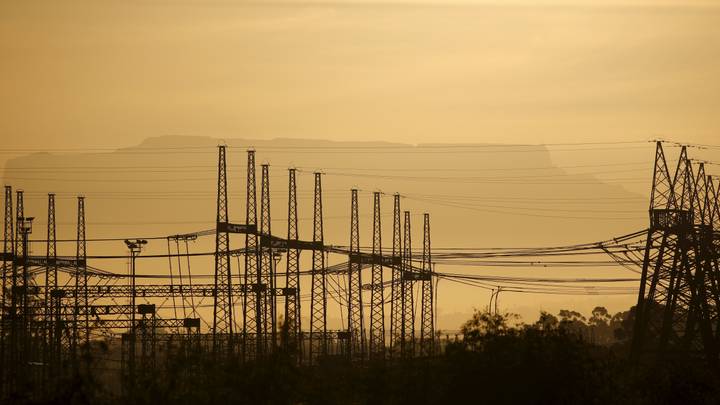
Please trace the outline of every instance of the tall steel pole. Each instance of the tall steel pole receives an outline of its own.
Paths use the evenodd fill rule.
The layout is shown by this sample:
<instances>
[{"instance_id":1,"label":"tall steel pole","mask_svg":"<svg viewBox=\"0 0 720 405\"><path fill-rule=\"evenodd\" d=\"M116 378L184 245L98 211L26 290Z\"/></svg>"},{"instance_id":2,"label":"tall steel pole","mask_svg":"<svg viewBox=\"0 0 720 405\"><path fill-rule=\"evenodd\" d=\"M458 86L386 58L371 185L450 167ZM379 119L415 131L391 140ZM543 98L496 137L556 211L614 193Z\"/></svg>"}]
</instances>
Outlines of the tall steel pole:
<instances>
[{"instance_id":1,"label":"tall steel pole","mask_svg":"<svg viewBox=\"0 0 720 405\"><path fill-rule=\"evenodd\" d=\"M288 206L288 245L286 274L285 315L285 320L286 324L285 329L286 336L285 341L288 346L286 349L292 348L297 356L298 360L302 360L301 321L300 311L301 299L300 301L299 264L300 250L291 245L298 242L297 198L296 179L296 168L289 169Z\"/></svg>"},{"instance_id":2,"label":"tall steel pole","mask_svg":"<svg viewBox=\"0 0 720 405\"><path fill-rule=\"evenodd\" d=\"M258 240L256 232L247 232L246 237L245 250L245 285L249 288L243 297L243 358L247 360L255 357L262 344L260 303L261 299L260 276L258 262ZM257 213L255 155L255 150L247 150L246 215L246 225L251 228L257 226Z\"/></svg>"},{"instance_id":3,"label":"tall steel pole","mask_svg":"<svg viewBox=\"0 0 720 405\"><path fill-rule=\"evenodd\" d=\"M395 352L401 344L400 341L402 338L401 333L403 321L402 315L403 267L404 260L401 259L398 264L396 264L392 267L391 278L391 293L390 306L391 310L390 329L390 357L394 356ZM393 197L393 234L392 257L403 257L401 229L402 229L400 204L400 195L396 193Z\"/></svg>"},{"instance_id":4,"label":"tall steel pole","mask_svg":"<svg viewBox=\"0 0 720 405\"><path fill-rule=\"evenodd\" d=\"M414 282L412 263L411 222L410 211L404 211L403 259L402 270L400 282L401 290L401 321L400 344L401 357L406 358L414 356L414 323L415 319L413 290Z\"/></svg>"},{"instance_id":5,"label":"tall steel pole","mask_svg":"<svg viewBox=\"0 0 720 405\"><path fill-rule=\"evenodd\" d=\"M49 193L48 198L47 242L46 255L47 262L45 275L44 308L43 346L44 372L46 382L51 374L57 371L57 355L54 344L55 340L55 328L51 327L53 315L53 300L51 296L52 292L57 289L57 268L56 259L57 255L56 246L55 201L55 194Z\"/></svg>"},{"instance_id":6,"label":"tall steel pole","mask_svg":"<svg viewBox=\"0 0 720 405\"><path fill-rule=\"evenodd\" d=\"M86 261L86 234L85 211L85 198L82 196L78 196L77 229L76 246L75 301L75 310L73 313L73 345L72 353L74 366L77 371L78 363L78 350L80 338L79 325L81 322L79 317L80 311L82 307L84 313L82 321L83 331L83 358L88 361L90 346L89 313L86 309L88 305L88 301Z\"/></svg>"},{"instance_id":7,"label":"tall steel pole","mask_svg":"<svg viewBox=\"0 0 720 405\"><path fill-rule=\"evenodd\" d=\"M421 313L420 338L421 354L424 356L433 356L435 348L434 317L434 311L433 304L434 300L431 247L430 228L430 217L428 213L423 214L424 221L423 254L423 271L425 277L422 279L421 290Z\"/></svg>"},{"instance_id":8,"label":"tall steel pole","mask_svg":"<svg viewBox=\"0 0 720 405\"><path fill-rule=\"evenodd\" d=\"M314 357L321 357L328 354L327 323L327 304L326 275L324 259L325 256L323 251L317 247L313 249L312 260L312 279L311 302L310 337L310 361L314 363ZM319 246L323 246L323 222L321 173L314 173L315 186L314 191L313 239Z\"/></svg>"},{"instance_id":9,"label":"tall steel pole","mask_svg":"<svg viewBox=\"0 0 720 405\"><path fill-rule=\"evenodd\" d=\"M274 265L272 243L261 244L259 255L259 271L261 276L260 283L265 286L262 293L259 306L261 310L261 321L263 340L262 352L265 354L274 351L276 343L276 328L274 319L275 315L274 276ZM261 186L260 229L261 241L270 241L271 231L270 192L269 164L261 164Z\"/></svg>"},{"instance_id":10,"label":"tall steel pole","mask_svg":"<svg viewBox=\"0 0 720 405\"><path fill-rule=\"evenodd\" d=\"M125 243L129 250L131 262L131 275L130 279L131 287L131 305L130 342L130 346L128 358L129 374L129 384L132 393L134 390L136 379L136 366L135 362L136 352L136 315L137 311L136 298L136 258L140 253L143 247L148 242L145 240L125 240Z\"/></svg>"},{"instance_id":11,"label":"tall steel pole","mask_svg":"<svg viewBox=\"0 0 720 405\"><path fill-rule=\"evenodd\" d=\"M218 171L217 194L216 229L215 252L215 269L214 280L215 290L213 306L213 352L216 357L223 351L228 355L233 354L233 318L232 309L233 305L232 292L232 282L229 249L229 236L227 231L228 215L226 160L226 147L221 145L218 149Z\"/></svg>"},{"instance_id":12,"label":"tall steel pole","mask_svg":"<svg viewBox=\"0 0 720 405\"><path fill-rule=\"evenodd\" d=\"M9 373L11 365L7 358L6 343L6 335L8 332L12 333L13 327L8 331L6 327L7 321L14 325L14 305L8 314L4 313L7 303L8 277L9 275L12 282L15 252L14 241L15 237L14 232L14 225L12 195L12 188L9 186L5 186L4 239L3 250L2 287L2 321L0 324L0 398L4 398L7 391L8 380L13 377ZM10 299L14 302L11 294Z\"/></svg>"},{"instance_id":13,"label":"tall steel pole","mask_svg":"<svg viewBox=\"0 0 720 405\"><path fill-rule=\"evenodd\" d=\"M383 283L383 269L379 260L373 260L371 274L371 305L369 347L369 353L371 358L380 360L384 359L385 349L385 330L384 323L385 321ZM373 197L373 236L372 253L374 258L380 258L382 254L381 210L380 209L380 192L374 192Z\"/></svg>"},{"instance_id":14,"label":"tall steel pole","mask_svg":"<svg viewBox=\"0 0 720 405\"><path fill-rule=\"evenodd\" d=\"M351 189L351 208L350 251L348 269L349 284L348 293L348 330L350 334L350 354L351 358L357 358L361 360L364 358L365 342L364 322L363 317L362 284L362 279L361 274L362 266L359 259L360 253L359 219L358 198L358 189Z\"/></svg>"}]
</instances>

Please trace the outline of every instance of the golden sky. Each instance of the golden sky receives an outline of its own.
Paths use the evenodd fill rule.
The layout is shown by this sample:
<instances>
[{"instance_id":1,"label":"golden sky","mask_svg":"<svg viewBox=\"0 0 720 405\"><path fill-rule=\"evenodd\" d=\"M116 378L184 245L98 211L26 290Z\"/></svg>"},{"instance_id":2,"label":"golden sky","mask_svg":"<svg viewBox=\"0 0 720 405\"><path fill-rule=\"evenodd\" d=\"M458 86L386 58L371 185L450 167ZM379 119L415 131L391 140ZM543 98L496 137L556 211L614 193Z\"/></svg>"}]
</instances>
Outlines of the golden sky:
<instances>
[{"instance_id":1,"label":"golden sky","mask_svg":"<svg viewBox=\"0 0 720 405\"><path fill-rule=\"evenodd\" d=\"M714 140L720 127L720 28L717 2L683 0L473 1L324 1L320 2L172 1L9 1L0 4L0 136L7 147L43 147L128 146L154 135L181 134L226 137L309 137L336 140L366 139L411 142L543 142L636 139L658 136L697 142Z\"/></svg>"}]
</instances>

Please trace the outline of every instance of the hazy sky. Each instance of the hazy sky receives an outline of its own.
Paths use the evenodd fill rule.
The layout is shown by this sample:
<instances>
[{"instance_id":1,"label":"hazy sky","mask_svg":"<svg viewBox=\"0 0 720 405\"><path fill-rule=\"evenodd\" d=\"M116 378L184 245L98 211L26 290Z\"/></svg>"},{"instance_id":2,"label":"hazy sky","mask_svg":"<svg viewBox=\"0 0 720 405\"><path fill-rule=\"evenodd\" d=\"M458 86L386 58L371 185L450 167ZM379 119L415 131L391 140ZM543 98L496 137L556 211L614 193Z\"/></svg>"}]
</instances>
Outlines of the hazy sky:
<instances>
[{"instance_id":1,"label":"hazy sky","mask_svg":"<svg viewBox=\"0 0 720 405\"><path fill-rule=\"evenodd\" d=\"M237 137L311 137L337 140L364 139L418 142L448 141L543 142L631 139L646 139L660 134L676 139L707 142L716 138L720 124L720 10L714 1L638 1L634 0L414 2L326 1L322 2L166 1L5 1L0 6L0 134L4 147L45 147L122 146L134 144L149 136L180 134Z\"/></svg>"}]
</instances>

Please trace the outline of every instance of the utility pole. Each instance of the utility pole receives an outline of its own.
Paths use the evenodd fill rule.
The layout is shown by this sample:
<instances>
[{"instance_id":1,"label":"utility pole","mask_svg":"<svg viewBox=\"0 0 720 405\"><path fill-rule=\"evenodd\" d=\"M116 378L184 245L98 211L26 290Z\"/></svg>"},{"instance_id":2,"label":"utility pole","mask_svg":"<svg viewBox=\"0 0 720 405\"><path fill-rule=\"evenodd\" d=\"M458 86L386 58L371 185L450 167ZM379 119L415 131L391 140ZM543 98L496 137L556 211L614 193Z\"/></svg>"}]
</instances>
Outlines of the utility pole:
<instances>
[{"instance_id":1,"label":"utility pole","mask_svg":"<svg viewBox=\"0 0 720 405\"><path fill-rule=\"evenodd\" d=\"M272 353L276 352L279 346L278 343L277 318L277 300L275 292L277 284L277 276L278 278L277 270L279 263L282 259L282 252L275 250L272 254L272 260L273 270L271 279L272 287L270 292L271 296L271 301L272 305L271 307L272 331Z\"/></svg>"},{"instance_id":2,"label":"utility pole","mask_svg":"<svg viewBox=\"0 0 720 405\"><path fill-rule=\"evenodd\" d=\"M130 337L130 347L128 356L129 376L129 382L130 392L134 392L136 380L136 363L135 359L136 355L136 315L137 311L136 298L136 258L141 252L143 247L147 244L147 240L124 240L130 254L131 264L131 275L130 279L131 287L131 300L130 304L131 308L131 319L129 335Z\"/></svg>"}]
</instances>

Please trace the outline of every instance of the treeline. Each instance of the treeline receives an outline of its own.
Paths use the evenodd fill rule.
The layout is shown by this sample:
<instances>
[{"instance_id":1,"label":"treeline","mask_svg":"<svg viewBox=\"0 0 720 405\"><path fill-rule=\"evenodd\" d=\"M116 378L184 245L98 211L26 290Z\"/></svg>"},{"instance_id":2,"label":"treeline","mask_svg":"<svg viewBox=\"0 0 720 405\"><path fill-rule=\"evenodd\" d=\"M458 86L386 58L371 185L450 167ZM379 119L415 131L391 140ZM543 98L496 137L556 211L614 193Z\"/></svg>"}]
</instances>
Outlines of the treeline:
<instances>
[{"instance_id":1,"label":"treeline","mask_svg":"<svg viewBox=\"0 0 720 405\"><path fill-rule=\"evenodd\" d=\"M442 353L436 357L397 361L352 363L341 357L322 358L318 365L298 367L288 354L279 353L261 362L244 364L231 360L211 360L206 356L191 351L168 359L156 371L139 376L134 389L121 395L113 394L90 374L65 381L46 401L55 403L214 404L471 404L479 403L519 404L714 404L720 402L720 379L706 368L702 361L690 358L675 358L634 363L629 360L629 343L632 332L633 310L610 315L603 307L597 307L587 318L575 311L563 310L556 315L542 312L536 322L522 323L516 315L491 313L479 309L462 327L463 338L446 344Z\"/></svg>"},{"instance_id":2,"label":"treeline","mask_svg":"<svg viewBox=\"0 0 720 405\"><path fill-rule=\"evenodd\" d=\"M471 340L485 334L505 334L531 330L548 334L555 334L559 333L578 337L588 343L605 346L612 345L625 344L632 336L634 320L634 308L612 314L604 307L596 306L588 317L574 310L560 310L557 316L542 310L539 317L535 322L528 324L521 322L518 315L510 313L494 313L487 310L476 310L471 318L461 328L461 333Z\"/></svg>"},{"instance_id":3,"label":"treeline","mask_svg":"<svg viewBox=\"0 0 720 405\"><path fill-rule=\"evenodd\" d=\"M577 311L562 310L556 315L544 312L532 323L519 322L519 316L509 313L498 314L479 309L461 328L463 339L449 344L440 362L449 367L443 371L452 375L450 384L463 384L449 391L459 401L472 391L473 384L479 384L486 398L498 403L574 403L587 402L601 404L720 404L720 377L709 369L702 358L676 354L652 353L634 360L630 360L630 346L635 318L635 308L612 315L603 307L596 307L587 318ZM478 381L473 379L472 375L484 377Z\"/></svg>"}]
</instances>

